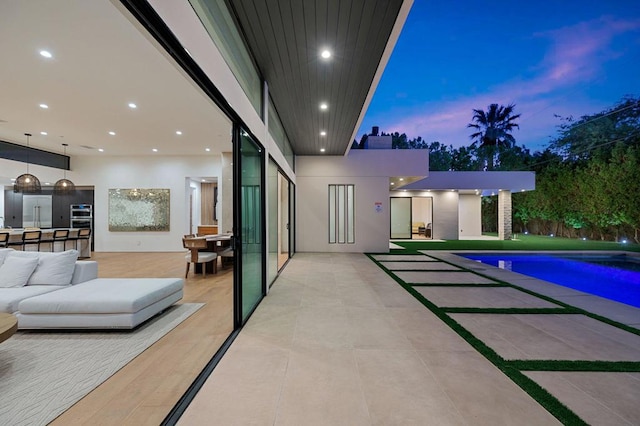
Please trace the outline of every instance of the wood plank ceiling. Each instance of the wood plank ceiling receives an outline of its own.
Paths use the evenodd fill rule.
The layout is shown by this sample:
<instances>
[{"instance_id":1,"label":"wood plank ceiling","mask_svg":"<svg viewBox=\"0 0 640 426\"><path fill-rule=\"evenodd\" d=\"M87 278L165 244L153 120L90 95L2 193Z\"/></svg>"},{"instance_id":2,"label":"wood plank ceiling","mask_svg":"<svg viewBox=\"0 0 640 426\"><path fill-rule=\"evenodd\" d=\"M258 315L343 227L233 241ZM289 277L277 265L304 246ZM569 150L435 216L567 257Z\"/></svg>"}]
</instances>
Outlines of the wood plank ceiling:
<instances>
[{"instance_id":1,"label":"wood plank ceiling","mask_svg":"<svg viewBox=\"0 0 640 426\"><path fill-rule=\"evenodd\" d=\"M261 73L268 83L271 96L296 155L319 155L321 147L326 149L324 155L343 155L352 142L351 137L403 2L397 0L229 0ZM328 48L333 54L327 62L320 57L322 48ZM321 111L319 106L323 101L329 105L327 111ZM321 136L320 131L326 131L326 136Z\"/></svg>"}]
</instances>

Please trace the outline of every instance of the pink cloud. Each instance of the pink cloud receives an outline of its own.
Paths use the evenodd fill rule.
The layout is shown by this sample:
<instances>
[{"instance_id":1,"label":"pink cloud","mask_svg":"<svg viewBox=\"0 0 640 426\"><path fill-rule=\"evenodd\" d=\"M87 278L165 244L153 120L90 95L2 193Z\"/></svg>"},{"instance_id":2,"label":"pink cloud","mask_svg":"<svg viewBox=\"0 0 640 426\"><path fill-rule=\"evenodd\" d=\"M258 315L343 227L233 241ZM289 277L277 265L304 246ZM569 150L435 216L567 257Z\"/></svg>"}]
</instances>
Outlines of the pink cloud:
<instances>
[{"instance_id":1,"label":"pink cloud","mask_svg":"<svg viewBox=\"0 0 640 426\"><path fill-rule=\"evenodd\" d=\"M473 109L487 106L492 103L516 103L516 112L521 114L520 125L524 131L514 133L519 143L542 145L546 144L560 122L554 114L575 116L594 112L593 108L602 108L607 105L595 105L588 100L568 99L559 92L580 84L584 84L596 78L602 70L602 63L620 55L610 47L615 36L630 31L640 30L640 20L623 20L603 17L596 20L588 21L546 32L534 34L534 37L543 37L551 41L548 51L534 69L536 75L528 80L513 80L496 86L491 90L473 97L464 97L450 101L426 103L407 113L400 119L389 118L378 125L386 132L405 132L410 138L420 136L429 141L436 141L457 146L470 144L468 124Z\"/></svg>"}]
</instances>

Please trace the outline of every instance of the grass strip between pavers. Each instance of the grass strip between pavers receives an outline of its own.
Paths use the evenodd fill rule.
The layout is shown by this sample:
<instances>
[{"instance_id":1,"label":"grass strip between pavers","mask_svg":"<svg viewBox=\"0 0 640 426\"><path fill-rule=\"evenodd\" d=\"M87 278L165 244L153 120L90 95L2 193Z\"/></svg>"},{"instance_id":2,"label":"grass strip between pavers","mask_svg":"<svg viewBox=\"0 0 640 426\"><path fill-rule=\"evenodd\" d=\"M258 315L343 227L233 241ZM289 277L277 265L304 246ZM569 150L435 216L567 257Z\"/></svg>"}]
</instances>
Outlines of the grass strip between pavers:
<instances>
[{"instance_id":1,"label":"grass strip between pavers","mask_svg":"<svg viewBox=\"0 0 640 426\"><path fill-rule=\"evenodd\" d=\"M401 286L412 295L473 347L539 403L556 418L565 425L588 425L584 421L549 392L501 357L492 349L453 319L444 311L430 301L411 286L399 278L369 254L367 256Z\"/></svg>"},{"instance_id":2,"label":"grass strip between pavers","mask_svg":"<svg viewBox=\"0 0 640 426\"><path fill-rule=\"evenodd\" d=\"M593 313L552 298L552 297L537 293L533 291L490 276L451 262L443 259L434 257L440 261L461 268L463 271L472 273L494 281L499 284L516 289L520 291L568 309L564 313L579 314L584 315L633 334L640 335L640 330L630 326ZM394 271L387 271L392 273Z\"/></svg>"},{"instance_id":3,"label":"grass strip between pavers","mask_svg":"<svg viewBox=\"0 0 640 426\"><path fill-rule=\"evenodd\" d=\"M506 362L514 368L523 371L556 371L579 372L615 372L619 373L626 372L640 372L640 362L632 361L591 361L551 360L511 360Z\"/></svg>"},{"instance_id":4,"label":"grass strip between pavers","mask_svg":"<svg viewBox=\"0 0 640 426\"><path fill-rule=\"evenodd\" d=\"M405 283L408 285L415 287L456 287L479 288L498 288L511 287L510 285L502 283L480 284L458 283ZM389 272L394 273L394 270ZM465 270L461 272L466 272Z\"/></svg>"},{"instance_id":5,"label":"grass strip between pavers","mask_svg":"<svg viewBox=\"0 0 640 426\"><path fill-rule=\"evenodd\" d=\"M445 313L458 313L481 314L572 314L581 313L577 310L568 308L487 308L465 307L440 307Z\"/></svg>"}]
</instances>

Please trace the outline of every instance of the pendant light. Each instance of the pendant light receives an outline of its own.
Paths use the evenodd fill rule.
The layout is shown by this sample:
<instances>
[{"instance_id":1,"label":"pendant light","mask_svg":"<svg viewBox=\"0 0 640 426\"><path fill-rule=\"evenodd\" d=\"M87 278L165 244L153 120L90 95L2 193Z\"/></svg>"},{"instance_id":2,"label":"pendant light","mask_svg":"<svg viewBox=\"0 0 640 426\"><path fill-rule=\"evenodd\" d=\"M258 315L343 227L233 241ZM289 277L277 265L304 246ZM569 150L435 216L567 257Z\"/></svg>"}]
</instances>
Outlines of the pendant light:
<instances>
[{"instance_id":1,"label":"pendant light","mask_svg":"<svg viewBox=\"0 0 640 426\"><path fill-rule=\"evenodd\" d=\"M14 192L33 193L37 193L41 192L41 183L37 177L29 173L29 139L32 135L29 133L24 133L27 138L27 168L26 173L19 176L16 179L14 183Z\"/></svg>"},{"instance_id":2,"label":"pendant light","mask_svg":"<svg viewBox=\"0 0 640 426\"><path fill-rule=\"evenodd\" d=\"M62 195L63 194L68 194L76 190L75 185L72 181L66 179L66 169L64 169L63 179L58 180L54 185L54 193ZM64 149L64 154L66 157L66 147L69 145L65 143L61 145L63 145Z\"/></svg>"}]
</instances>

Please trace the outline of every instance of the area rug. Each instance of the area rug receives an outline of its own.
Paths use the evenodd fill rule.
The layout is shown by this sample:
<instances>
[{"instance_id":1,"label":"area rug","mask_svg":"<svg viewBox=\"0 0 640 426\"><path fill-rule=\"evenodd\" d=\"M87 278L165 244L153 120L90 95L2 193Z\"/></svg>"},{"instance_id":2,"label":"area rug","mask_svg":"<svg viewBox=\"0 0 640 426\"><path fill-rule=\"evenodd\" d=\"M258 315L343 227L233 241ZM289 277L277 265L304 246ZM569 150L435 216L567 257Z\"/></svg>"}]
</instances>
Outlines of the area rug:
<instances>
[{"instance_id":1,"label":"area rug","mask_svg":"<svg viewBox=\"0 0 640 426\"><path fill-rule=\"evenodd\" d=\"M0 425L46 425L123 367L138 355L202 307L205 304L185 303L170 307L166 311L132 331L60 332L20 332L0 345Z\"/></svg>"}]
</instances>

